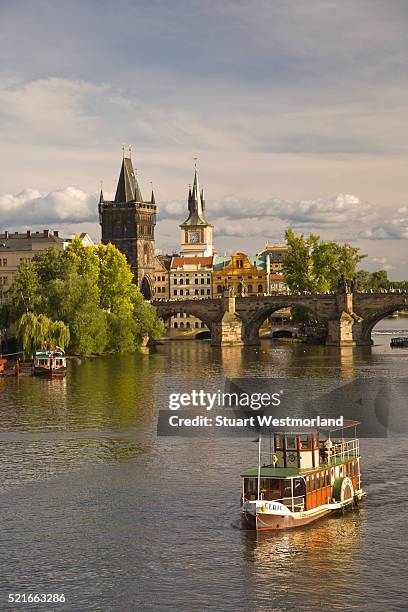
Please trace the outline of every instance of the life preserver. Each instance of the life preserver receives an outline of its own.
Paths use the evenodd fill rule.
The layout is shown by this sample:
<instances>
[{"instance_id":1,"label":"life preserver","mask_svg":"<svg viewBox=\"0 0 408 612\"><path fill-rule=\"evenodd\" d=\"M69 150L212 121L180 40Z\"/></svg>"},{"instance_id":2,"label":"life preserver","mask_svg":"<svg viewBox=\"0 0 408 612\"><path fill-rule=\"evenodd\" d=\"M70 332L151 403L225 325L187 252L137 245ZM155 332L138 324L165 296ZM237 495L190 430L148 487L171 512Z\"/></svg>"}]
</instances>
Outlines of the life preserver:
<instances>
[{"instance_id":1,"label":"life preserver","mask_svg":"<svg viewBox=\"0 0 408 612\"><path fill-rule=\"evenodd\" d=\"M263 504L260 509L261 509L261 512L265 512L267 508L266 505L267 504Z\"/></svg>"}]
</instances>

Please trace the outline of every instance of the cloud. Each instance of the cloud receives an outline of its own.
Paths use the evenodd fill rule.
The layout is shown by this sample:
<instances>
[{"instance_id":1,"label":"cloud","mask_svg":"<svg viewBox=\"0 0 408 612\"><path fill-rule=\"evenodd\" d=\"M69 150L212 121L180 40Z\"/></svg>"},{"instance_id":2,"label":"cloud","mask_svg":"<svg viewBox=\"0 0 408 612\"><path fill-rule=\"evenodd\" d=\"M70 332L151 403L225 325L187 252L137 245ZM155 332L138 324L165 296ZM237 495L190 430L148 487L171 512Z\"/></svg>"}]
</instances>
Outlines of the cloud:
<instances>
[{"instance_id":1,"label":"cloud","mask_svg":"<svg viewBox=\"0 0 408 612\"><path fill-rule=\"evenodd\" d=\"M66 187L66 188L49 192L43 192L33 189L28 189L16 194L5 194L0 197L0 217L3 228L30 227L37 225L46 225L66 223L75 224L97 221L97 199L96 194L88 194L81 190L74 187Z\"/></svg>"},{"instance_id":2,"label":"cloud","mask_svg":"<svg viewBox=\"0 0 408 612\"><path fill-rule=\"evenodd\" d=\"M278 219L294 226L335 226L348 225L357 221L363 223L376 217L376 213L371 204L361 201L357 196L350 194L340 194L336 196L311 200L288 201L277 198L262 200L250 200L231 195L226 196L209 204L206 213L209 219L222 217L223 221L222 225L227 226L229 221L236 219L248 220L253 219L273 220ZM160 210L160 218L181 218L186 212L186 204L180 200L161 203Z\"/></svg>"},{"instance_id":3,"label":"cloud","mask_svg":"<svg viewBox=\"0 0 408 612\"><path fill-rule=\"evenodd\" d=\"M397 218L397 217L392 219L389 223L380 224L372 227L359 233L359 237L371 240L408 240L408 217Z\"/></svg>"}]
</instances>

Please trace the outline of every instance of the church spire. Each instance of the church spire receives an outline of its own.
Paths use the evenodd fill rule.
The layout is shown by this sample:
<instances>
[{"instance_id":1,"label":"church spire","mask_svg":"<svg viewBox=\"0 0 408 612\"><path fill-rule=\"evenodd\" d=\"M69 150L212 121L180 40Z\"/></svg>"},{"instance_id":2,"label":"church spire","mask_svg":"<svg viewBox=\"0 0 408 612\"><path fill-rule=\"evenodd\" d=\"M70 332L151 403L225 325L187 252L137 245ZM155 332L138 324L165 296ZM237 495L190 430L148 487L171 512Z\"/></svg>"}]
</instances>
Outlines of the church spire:
<instances>
[{"instance_id":1,"label":"church spire","mask_svg":"<svg viewBox=\"0 0 408 612\"><path fill-rule=\"evenodd\" d=\"M199 181L197 168L196 164L195 166L193 185L189 187L188 200L188 207L189 215L185 222L181 225L196 225L207 226L209 225L204 215L203 196L203 190L200 191Z\"/></svg>"}]
</instances>

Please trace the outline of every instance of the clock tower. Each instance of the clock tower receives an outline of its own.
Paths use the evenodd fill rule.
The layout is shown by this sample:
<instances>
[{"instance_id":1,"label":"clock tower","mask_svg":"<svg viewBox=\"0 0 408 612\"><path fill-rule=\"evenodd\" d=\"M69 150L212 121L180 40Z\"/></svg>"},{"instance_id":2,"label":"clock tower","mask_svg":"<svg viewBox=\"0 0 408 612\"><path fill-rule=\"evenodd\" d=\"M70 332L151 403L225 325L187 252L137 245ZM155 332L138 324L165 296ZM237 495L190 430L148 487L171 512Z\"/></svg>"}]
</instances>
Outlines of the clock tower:
<instances>
[{"instance_id":1,"label":"clock tower","mask_svg":"<svg viewBox=\"0 0 408 612\"><path fill-rule=\"evenodd\" d=\"M188 207L189 217L180 225L181 231L181 255L190 257L199 256L205 257L214 255L213 240L213 226L206 221L205 214L205 210L204 189L200 190L197 169L195 168L193 187L189 187L188 202Z\"/></svg>"}]
</instances>

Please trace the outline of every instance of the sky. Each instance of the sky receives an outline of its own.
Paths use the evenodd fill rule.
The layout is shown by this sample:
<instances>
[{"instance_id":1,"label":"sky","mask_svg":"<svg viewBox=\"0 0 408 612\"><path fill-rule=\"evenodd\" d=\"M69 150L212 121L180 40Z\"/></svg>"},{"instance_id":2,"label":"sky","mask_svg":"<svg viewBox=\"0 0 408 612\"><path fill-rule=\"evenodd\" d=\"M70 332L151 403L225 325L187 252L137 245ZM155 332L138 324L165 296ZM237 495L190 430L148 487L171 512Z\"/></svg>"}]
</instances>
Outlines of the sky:
<instances>
[{"instance_id":1,"label":"sky","mask_svg":"<svg viewBox=\"0 0 408 612\"><path fill-rule=\"evenodd\" d=\"M286 227L298 232L318 233L322 239L352 242L367 256L363 264L368 270L386 269L392 279L408 278L408 72L406 68L408 49L408 3L404 0L315 0L288 2L284 0L121 0L0 0L0 230L57 229L68 235L87 230L97 242L100 238L96 204L102 180L105 198L114 197L124 144L132 146L132 157L143 195L148 199L153 184L159 212L155 246L165 253L179 249L179 225L187 215L187 194L197 156L200 180L205 189L207 218L215 227L215 247L220 254L242 250L253 255L268 243L282 243Z\"/></svg>"}]
</instances>

